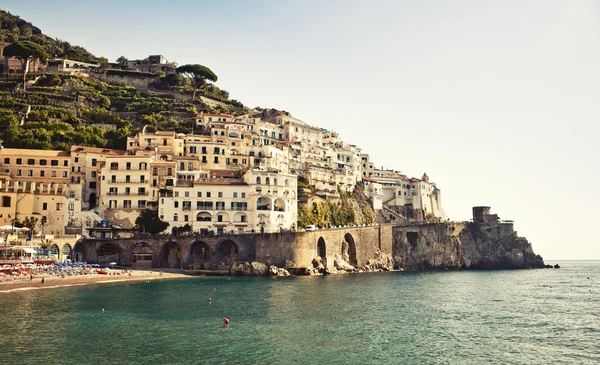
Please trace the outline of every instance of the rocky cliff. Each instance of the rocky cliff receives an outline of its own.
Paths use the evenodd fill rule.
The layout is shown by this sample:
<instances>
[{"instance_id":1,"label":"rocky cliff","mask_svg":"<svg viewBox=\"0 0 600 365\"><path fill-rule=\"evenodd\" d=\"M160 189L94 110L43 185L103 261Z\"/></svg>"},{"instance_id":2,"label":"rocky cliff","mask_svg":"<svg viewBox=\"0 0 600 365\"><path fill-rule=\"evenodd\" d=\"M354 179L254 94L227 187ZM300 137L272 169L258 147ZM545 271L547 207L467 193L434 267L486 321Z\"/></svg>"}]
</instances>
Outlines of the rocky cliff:
<instances>
[{"instance_id":1,"label":"rocky cliff","mask_svg":"<svg viewBox=\"0 0 600 365\"><path fill-rule=\"evenodd\" d=\"M393 256L396 268L416 270L421 269L507 269L541 268L545 267L542 257L534 253L531 244L524 238L517 235L513 228L512 222L503 223L497 220L487 220L483 222L458 222L435 223L394 227L393 232Z\"/></svg>"}]
</instances>

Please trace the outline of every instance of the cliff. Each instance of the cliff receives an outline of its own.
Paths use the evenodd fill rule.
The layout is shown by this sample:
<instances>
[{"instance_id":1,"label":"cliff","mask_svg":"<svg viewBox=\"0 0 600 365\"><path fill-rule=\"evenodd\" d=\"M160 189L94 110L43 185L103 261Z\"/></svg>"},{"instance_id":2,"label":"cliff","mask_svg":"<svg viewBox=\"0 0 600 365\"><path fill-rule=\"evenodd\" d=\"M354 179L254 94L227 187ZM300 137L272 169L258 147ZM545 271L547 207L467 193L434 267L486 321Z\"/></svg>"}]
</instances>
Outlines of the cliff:
<instances>
[{"instance_id":1,"label":"cliff","mask_svg":"<svg viewBox=\"0 0 600 365\"><path fill-rule=\"evenodd\" d=\"M497 220L487 220L483 221L454 223L450 222L397 227L393 227L393 256L396 268L416 270L425 269L510 269L541 268L545 267L542 257L534 253L531 245L524 237L519 237L513 229L512 222L504 223Z\"/></svg>"}]
</instances>

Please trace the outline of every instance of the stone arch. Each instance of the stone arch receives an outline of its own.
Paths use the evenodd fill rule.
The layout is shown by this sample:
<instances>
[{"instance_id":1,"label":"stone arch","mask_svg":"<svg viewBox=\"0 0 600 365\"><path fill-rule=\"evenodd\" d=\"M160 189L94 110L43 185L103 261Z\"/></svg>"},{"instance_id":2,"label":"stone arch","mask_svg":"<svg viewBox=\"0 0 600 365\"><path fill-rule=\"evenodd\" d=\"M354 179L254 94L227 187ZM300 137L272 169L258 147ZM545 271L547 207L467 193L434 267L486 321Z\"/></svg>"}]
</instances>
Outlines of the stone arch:
<instances>
[{"instance_id":1,"label":"stone arch","mask_svg":"<svg viewBox=\"0 0 600 365\"><path fill-rule=\"evenodd\" d=\"M265 178L265 183L266 185L270 185L270 178L268 177Z\"/></svg>"},{"instance_id":2,"label":"stone arch","mask_svg":"<svg viewBox=\"0 0 600 365\"><path fill-rule=\"evenodd\" d=\"M228 239L219 243L217 251L218 266L225 266L230 267L237 260L238 254L238 248L237 244L233 241Z\"/></svg>"},{"instance_id":3,"label":"stone arch","mask_svg":"<svg viewBox=\"0 0 600 365\"><path fill-rule=\"evenodd\" d=\"M72 261L71 255L72 251L72 247L68 244L66 244L63 246L62 253L62 260L65 261L69 259L71 259Z\"/></svg>"},{"instance_id":4,"label":"stone arch","mask_svg":"<svg viewBox=\"0 0 600 365\"><path fill-rule=\"evenodd\" d=\"M196 217L196 221L212 221L212 215L208 212L199 212Z\"/></svg>"},{"instance_id":5,"label":"stone arch","mask_svg":"<svg viewBox=\"0 0 600 365\"><path fill-rule=\"evenodd\" d=\"M210 257L210 247L206 242L202 241L196 241L191 245L190 252L191 269L200 270L205 269L209 269Z\"/></svg>"},{"instance_id":6,"label":"stone arch","mask_svg":"<svg viewBox=\"0 0 600 365\"><path fill-rule=\"evenodd\" d=\"M52 255L56 255L57 260L58 259L60 254L60 250L58 246L55 244L54 244L50 246L50 251Z\"/></svg>"},{"instance_id":7,"label":"stone arch","mask_svg":"<svg viewBox=\"0 0 600 365\"><path fill-rule=\"evenodd\" d=\"M278 184L278 182L277 178L274 178L273 181L273 185L277 186Z\"/></svg>"},{"instance_id":8,"label":"stone arch","mask_svg":"<svg viewBox=\"0 0 600 365\"><path fill-rule=\"evenodd\" d=\"M116 262L119 266L120 263L121 248L115 244L111 243L104 243L98 247L97 252L97 262L100 264L108 264L112 262Z\"/></svg>"},{"instance_id":9,"label":"stone arch","mask_svg":"<svg viewBox=\"0 0 600 365\"><path fill-rule=\"evenodd\" d=\"M319 237L317 244L317 256L321 257L321 258L325 263L326 259L326 246L325 241L323 237Z\"/></svg>"},{"instance_id":10,"label":"stone arch","mask_svg":"<svg viewBox=\"0 0 600 365\"><path fill-rule=\"evenodd\" d=\"M151 247L148 243L144 242L137 242L132 248L132 267L137 268L148 268L152 266L153 256L153 251Z\"/></svg>"},{"instance_id":11,"label":"stone arch","mask_svg":"<svg viewBox=\"0 0 600 365\"><path fill-rule=\"evenodd\" d=\"M171 268L181 268L181 250L180 245L176 242L172 241L168 241L163 245L162 252L162 259L161 266Z\"/></svg>"},{"instance_id":12,"label":"stone arch","mask_svg":"<svg viewBox=\"0 0 600 365\"><path fill-rule=\"evenodd\" d=\"M273 209L274 211L285 212L286 205L284 200L281 198L277 198L274 202Z\"/></svg>"},{"instance_id":13,"label":"stone arch","mask_svg":"<svg viewBox=\"0 0 600 365\"><path fill-rule=\"evenodd\" d=\"M224 211L219 211L216 215L217 219L216 222L230 223L230 214ZM219 215L221 220L219 222Z\"/></svg>"},{"instance_id":14,"label":"stone arch","mask_svg":"<svg viewBox=\"0 0 600 365\"><path fill-rule=\"evenodd\" d=\"M256 178L256 184L259 185L261 184L261 178L262 177L258 176Z\"/></svg>"},{"instance_id":15,"label":"stone arch","mask_svg":"<svg viewBox=\"0 0 600 365\"><path fill-rule=\"evenodd\" d=\"M264 197L260 197L257 199L256 208L258 210L264 210L269 211L271 210L272 202L271 198L270 198L266 196L262 196Z\"/></svg>"},{"instance_id":16,"label":"stone arch","mask_svg":"<svg viewBox=\"0 0 600 365\"><path fill-rule=\"evenodd\" d=\"M248 222L247 215L246 213L242 212L236 212L234 215L233 223L244 223Z\"/></svg>"},{"instance_id":17,"label":"stone arch","mask_svg":"<svg viewBox=\"0 0 600 365\"><path fill-rule=\"evenodd\" d=\"M349 263L354 266L358 266L357 257L356 246L355 241L353 237L350 233L346 233L344 237L344 242L342 245L342 253L344 260L345 260ZM344 243L346 243L347 250L344 249Z\"/></svg>"}]
</instances>

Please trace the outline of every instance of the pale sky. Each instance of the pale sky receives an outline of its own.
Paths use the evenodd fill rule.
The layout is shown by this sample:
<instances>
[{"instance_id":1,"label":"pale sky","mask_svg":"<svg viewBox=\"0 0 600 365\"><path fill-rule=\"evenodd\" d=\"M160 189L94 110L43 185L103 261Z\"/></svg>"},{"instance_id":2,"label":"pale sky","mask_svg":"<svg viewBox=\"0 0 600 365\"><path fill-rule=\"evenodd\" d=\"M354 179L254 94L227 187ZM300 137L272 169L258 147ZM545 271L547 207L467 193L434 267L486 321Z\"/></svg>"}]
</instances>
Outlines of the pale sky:
<instances>
[{"instance_id":1,"label":"pale sky","mask_svg":"<svg viewBox=\"0 0 600 365\"><path fill-rule=\"evenodd\" d=\"M533 1L490 0L466 1L306 1L234 1L106 1L90 3L84 1L0 0L0 7L33 23L48 35L69 41L111 61L122 55L134 60L158 53L179 64L200 63L212 69L220 77L217 85L248 106L271 107L287 111L308 123L339 132L343 139L362 148L377 164L419 177L426 172L442 191L442 203L449 218L456 220L470 219L472 205L488 205L503 219L514 219L519 235L528 237L535 251L547 260L600 259L600 239L593 226L599 222L600 148L597 141L600 128L600 2L595 0Z\"/></svg>"}]
</instances>

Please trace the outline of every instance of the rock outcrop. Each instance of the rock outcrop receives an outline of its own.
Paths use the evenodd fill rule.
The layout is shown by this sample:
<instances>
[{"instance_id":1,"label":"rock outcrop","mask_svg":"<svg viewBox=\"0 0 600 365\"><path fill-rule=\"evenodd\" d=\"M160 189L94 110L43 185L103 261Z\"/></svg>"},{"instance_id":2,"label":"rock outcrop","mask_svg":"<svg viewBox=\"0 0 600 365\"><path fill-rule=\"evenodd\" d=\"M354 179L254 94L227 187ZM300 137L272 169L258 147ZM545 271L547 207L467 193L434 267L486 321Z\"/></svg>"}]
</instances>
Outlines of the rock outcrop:
<instances>
[{"instance_id":1,"label":"rock outcrop","mask_svg":"<svg viewBox=\"0 0 600 365\"><path fill-rule=\"evenodd\" d=\"M395 263L393 258L391 254L386 254L378 250L377 249L374 259L370 259L367 264L362 267L361 270L366 272L373 271L390 271L394 269Z\"/></svg>"},{"instance_id":2,"label":"rock outcrop","mask_svg":"<svg viewBox=\"0 0 600 365\"><path fill-rule=\"evenodd\" d=\"M290 274L286 269L282 268L278 268L277 266L271 265L269 268L269 276L290 276Z\"/></svg>"},{"instance_id":3,"label":"rock outcrop","mask_svg":"<svg viewBox=\"0 0 600 365\"><path fill-rule=\"evenodd\" d=\"M258 262L253 262L251 263L246 262L232 267L232 271L237 275L242 276L267 276L269 273L269 268L266 264Z\"/></svg>"},{"instance_id":4,"label":"rock outcrop","mask_svg":"<svg viewBox=\"0 0 600 365\"><path fill-rule=\"evenodd\" d=\"M534 253L530 243L514 231L512 222L501 222L497 220L488 220L484 222L458 222L437 223L399 227L393 227L393 258L397 269L401 268L414 270L433 269L509 269L540 268L545 267L542 257Z\"/></svg>"}]
</instances>

